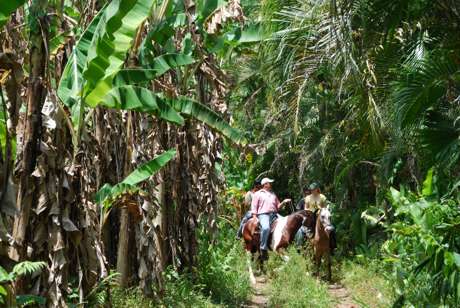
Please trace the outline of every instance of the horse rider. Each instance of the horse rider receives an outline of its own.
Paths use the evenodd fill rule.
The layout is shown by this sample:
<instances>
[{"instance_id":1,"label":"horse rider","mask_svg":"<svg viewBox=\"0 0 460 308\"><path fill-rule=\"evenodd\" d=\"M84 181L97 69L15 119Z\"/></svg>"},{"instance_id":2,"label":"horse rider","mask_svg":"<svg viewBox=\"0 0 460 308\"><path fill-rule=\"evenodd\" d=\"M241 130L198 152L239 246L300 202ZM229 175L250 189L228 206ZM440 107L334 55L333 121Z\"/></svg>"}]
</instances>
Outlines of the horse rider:
<instances>
[{"instance_id":1,"label":"horse rider","mask_svg":"<svg viewBox=\"0 0 460 308\"><path fill-rule=\"evenodd\" d=\"M312 183L309 187L311 194L306 197L305 196L304 202L305 210L309 210L315 212L327 206L327 198L321 192L321 191L320 187L318 183ZM336 247L336 239L335 230L332 230L332 231L330 235L331 251L331 255Z\"/></svg>"},{"instance_id":2,"label":"horse rider","mask_svg":"<svg viewBox=\"0 0 460 308\"><path fill-rule=\"evenodd\" d=\"M309 210L314 212L324 207L326 207L327 198L321 192L320 187L318 183L313 183L309 186L310 194L304 198L304 208L305 210Z\"/></svg>"},{"instance_id":3,"label":"horse rider","mask_svg":"<svg viewBox=\"0 0 460 308\"><path fill-rule=\"evenodd\" d=\"M276 218L279 210L283 205L291 201L291 199L286 199L281 202L272 190L272 184L274 180L267 178L263 178L261 181L262 188L253 195L252 199L251 210L253 218L260 223L261 231L260 245L261 255L261 259L267 259L268 255L268 242L270 231L270 226Z\"/></svg>"},{"instance_id":4,"label":"horse rider","mask_svg":"<svg viewBox=\"0 0 460 308\"><path fill-rule=\"evenodd\" d=\"M242 235L243 228L246 222L252 217L251 206L252 200L254 193L261 189L261 181L259 180L255 180L253 184L252 189L250 190L245 194L244 201L245 208L249 209L245 214L241 220L239 228L237 232L237 239L241 239Z\"/></svg>"},{"instance_id":5,"label":"horse rider","mask_svg":"<svg viewBox=\"0 0 460 308\"><path fill-rule=\"evenodd\" d=\"M302 226L297 232L295 236L295 242L297 246L301 246L303 244L305 237L307 237L311 238L312 234L311 230L310 230L306 227ZM311 192L309 186L305 186L303 190L303 196L299 201L296 206L296 211L300 211L305 209L305 198L311 194Z\"/></svg>"}]
</instances>

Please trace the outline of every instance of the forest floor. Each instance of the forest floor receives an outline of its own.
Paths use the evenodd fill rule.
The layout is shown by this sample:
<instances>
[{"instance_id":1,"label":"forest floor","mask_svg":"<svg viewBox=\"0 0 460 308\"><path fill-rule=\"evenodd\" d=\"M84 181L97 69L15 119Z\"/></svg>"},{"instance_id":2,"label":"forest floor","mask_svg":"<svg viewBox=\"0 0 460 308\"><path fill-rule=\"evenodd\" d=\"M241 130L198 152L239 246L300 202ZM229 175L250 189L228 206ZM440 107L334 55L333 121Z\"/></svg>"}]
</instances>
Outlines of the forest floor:
<instances>
[{"instance_id":1,"label":"forest floor","mask_svg":"<svg viewBox=\"0 0 460 308\"><path fill-rule=\"evenodd\" d=\"M338 308L357 308L358 306L353 302L351 294L348 289L339 283L333 283L335 284L330 284L328 287L329 294L335 299L337 303L335 307Z\"/></svg>"},{"instance_id":2,"label":"forest floor","mask_svg":"<svg viewBox=\"0 0 460 308\"><path fill-rule=\"evenodd\" d=\"M250 308L264 307L268 307L269 297L268 291L270 282L268 278L265 275L256 277L251 283L253 291L253 294L245 307ZM359 307L352 299L351 293L346 287L339 283L332 283L328 285L328 291L330 295L334 300L335 304L334 308L355 308Z\"/></svg>"}]
</instances>

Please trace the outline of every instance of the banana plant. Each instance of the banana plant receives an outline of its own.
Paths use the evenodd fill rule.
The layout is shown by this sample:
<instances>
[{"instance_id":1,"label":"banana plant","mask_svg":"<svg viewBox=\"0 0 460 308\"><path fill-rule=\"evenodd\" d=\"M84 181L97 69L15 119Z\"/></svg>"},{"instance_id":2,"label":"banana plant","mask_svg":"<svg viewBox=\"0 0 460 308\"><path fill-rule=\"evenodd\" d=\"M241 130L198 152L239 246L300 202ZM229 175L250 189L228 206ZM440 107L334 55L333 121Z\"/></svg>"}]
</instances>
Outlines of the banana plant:
<instances>
[{"instance_id":1,"label":"banana plant","mask_svg":"<svg viewBox=\"0 0 460 308\"><path fill-rule=\"evenodd\" d=\"M107 5L96 15L75 46L63 73L58 90L58 95L63 103L70 109L74 131L74 148L78 149L81 133L84 126L85 110L99 106L120 110L130 110L149 114L175 125L181 125L185 123L184 117L188 117L204 123L236 144L243 144L247 142L240 132L232 127L220 116L210 108L188 97L170 97L162 93L154 92L147 88L151 82L171 70L178 70L182 67L191 65L197 62L192 55L193 48L189 36L185 36L186 46L179 54L174 48L165 48L166 53L156 54L152 41L167 47L174 35L176 27L185 26L185 14L171 11L171 4L166 0L160 9L169 10L168 18L152 18L151 30L140 46L138 55L141 67L124 68L128 53L133 48L134 38L152 12L155 0L114 0ZM112 204L121 197L139 192L138 184L156 173L175 155L175 151L171 149L137 169L123 181L113 186L106 184L96 193L96 201L102 205L102 222L107 215ZM204 5L198 17L201 26L206 14L210 14L217 6Z\"/></svg>"},{"instance_id":2,"label":"banana plant","mask_svg":"<svg viewBox=\"0 0 460 308\"><path fill-rule=\"evenodd\" d=\"M179 125L184 123L181 114L203 122L235 143L242 144L247 143L240 132L233 128L216 113L206 106L188 98L170 98L160 93L156 93L144 87L148 82L157 78L169 70L194 63L194 58L189 54L168 53L153 57L143 57L146 53L142 46L150 46L145 42L141 47L141 61L147 59L145 67L123 69L128 52L133 44L133 39L141 26L150 14L155 1L151 0L136 0L133 5L125 5L134 1L114 0L100 11L84 32L76 45L64 70L58 89L58 95L64 104L71 109L72 120L76 134L74 145L78 146L80 136L83 125L85 107L95 107L99 105L122 110L131 110L150 113L161 119ZM147 37L155 39L165 28L163 21ZM180 25L175 18L173 22Z\"/></svg>"}]
</instances>

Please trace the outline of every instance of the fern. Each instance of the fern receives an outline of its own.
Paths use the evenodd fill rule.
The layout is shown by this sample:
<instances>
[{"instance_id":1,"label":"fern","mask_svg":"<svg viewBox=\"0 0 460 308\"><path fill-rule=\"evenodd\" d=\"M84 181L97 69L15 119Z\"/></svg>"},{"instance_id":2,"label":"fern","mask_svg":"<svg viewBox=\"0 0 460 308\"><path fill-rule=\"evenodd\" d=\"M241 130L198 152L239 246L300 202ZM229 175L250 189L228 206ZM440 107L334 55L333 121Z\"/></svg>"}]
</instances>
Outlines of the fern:
<instances>
[{"instance_id":1,"label":"fern","mask_svg":"<svg viewBox=\"0 0 460 308\"><path fill-rule=\"evenodd\" d=\"M17 304L21 307L25 307L35 305L33 306L40 305L45 305L46 303L46 298L42 297L43 296L31 295L18 295L17 297L16 295L16 300Z\"/></svg>"},{"instance_id":2,"label":"fern","mask_svg":"<svg viewBox=\"0 0 460 308\"><path fill-rule=\"evenodd\" d=\"M15 277L27 275L29 275L40 271L46 267L46 263L41 261L37 262L28 261L24 261L15 265L12 272Z\"/></svg>"}]
</instances>

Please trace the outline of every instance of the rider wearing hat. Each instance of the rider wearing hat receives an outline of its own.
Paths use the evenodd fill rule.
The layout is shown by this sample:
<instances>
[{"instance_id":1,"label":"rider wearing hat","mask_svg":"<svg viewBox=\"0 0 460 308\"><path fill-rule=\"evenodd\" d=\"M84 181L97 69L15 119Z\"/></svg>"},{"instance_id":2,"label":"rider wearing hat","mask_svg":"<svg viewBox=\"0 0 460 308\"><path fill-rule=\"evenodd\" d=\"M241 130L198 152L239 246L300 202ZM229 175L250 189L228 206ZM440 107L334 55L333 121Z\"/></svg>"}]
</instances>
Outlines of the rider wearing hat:
<instances>
[{"instance_id":1,"label":"rider wearing hat","mask_svg":"<svg viewBox=\"0 0 460 308\"><path fill-rule=\"evenodd\" d=\"M326 207L326 203L327 199L321 192L320 187L318 183L312 183L309 187L311 194L305 197L304 200L304 209L306 210L315 211L320 209L324 207Z\"/></svg>"},{"instance_id":2,"label":"rider wearing hat","mask_svg":"<svg viewBox=\"0 0 460 308\"><path fill-rule=\"evenodd\" d=\"M262 258L266 259L268 255L267 253L268 249L268 240L270 232L270 227L273 222L276 218L278 212L281 207L286 203L290 202L290 199L286 199L280 202L278 198L272 190L272 184L274 180L267 178L263 178L261 181L262 188L253 195L251 207L252 216L260 223L261 231L260 247L261 251Z\"/></svg>"},{"instance_id":3,"label":"rider wearing hat","mask_svg":"<svg viewBox=\"0 0 460 308\"><path fill-rule=\"evenodd\" d=\"M309 210L315 212L327 206L327 199L321 192L320 187L318 183L312 183L309 187L311 194L306 197L304 202L305 210ZM330 234L331 239L330 243L331 247L331 254L333 254L334 250L337 246L336 245L336 235L334 229ZM310 237L313 235L313 230L307 230L307 236Z\"/></svg>"}]
</instances>

